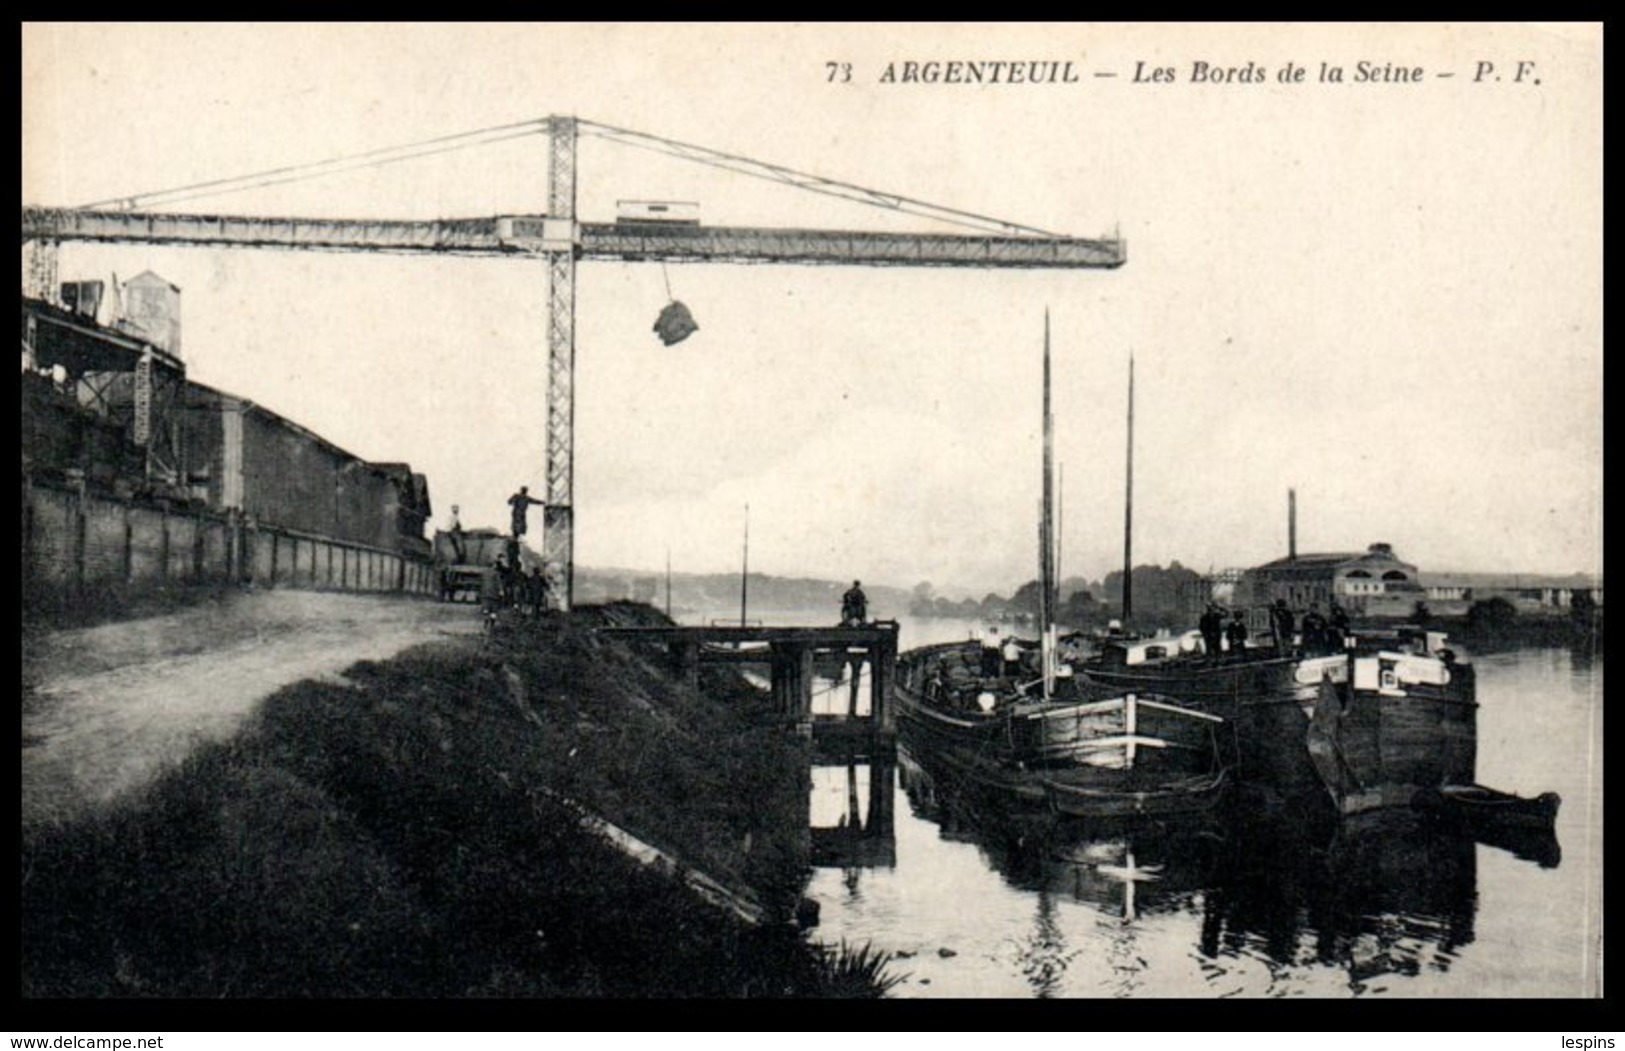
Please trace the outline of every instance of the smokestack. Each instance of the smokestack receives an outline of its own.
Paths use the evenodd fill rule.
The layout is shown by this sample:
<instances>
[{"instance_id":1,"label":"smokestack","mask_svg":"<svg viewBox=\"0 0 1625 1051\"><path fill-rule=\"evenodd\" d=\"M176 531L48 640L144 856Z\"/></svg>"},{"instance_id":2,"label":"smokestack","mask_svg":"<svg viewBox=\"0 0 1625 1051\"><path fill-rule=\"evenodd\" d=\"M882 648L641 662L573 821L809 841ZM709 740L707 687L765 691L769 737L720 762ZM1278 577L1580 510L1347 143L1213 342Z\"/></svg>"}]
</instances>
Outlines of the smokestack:
<instances>
[{"instance_id":1,"label":"smokestack","mask_svg":"<svg viewBox=\"0 0 1625 1051\"><path fill-rule=\"evenodd\" d=\"M1289 540L1289 560L1295 560L1297 555L1296 534L1296 500L1295 489L1289 489L1289 520L1288 524Z\"/></svg>"}]
</instances>

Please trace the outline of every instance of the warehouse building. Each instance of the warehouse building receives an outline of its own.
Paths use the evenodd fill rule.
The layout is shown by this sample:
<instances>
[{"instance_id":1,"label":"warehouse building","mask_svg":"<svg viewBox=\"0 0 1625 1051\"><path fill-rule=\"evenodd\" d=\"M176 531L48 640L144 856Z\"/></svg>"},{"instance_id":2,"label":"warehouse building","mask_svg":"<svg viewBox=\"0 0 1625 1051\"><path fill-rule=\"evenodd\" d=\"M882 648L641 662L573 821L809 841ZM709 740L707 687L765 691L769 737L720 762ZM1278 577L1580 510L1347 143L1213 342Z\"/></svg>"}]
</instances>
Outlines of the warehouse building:
<instances>
[{"instance_id":1,"label":"warehouse building","mask_svg":"<svg viewBox=\"0 0 1625 1051\"><path fill-rule=\"evenodd\" d=\"M431 510L427 480L404 463L369 463L262 405L190 380L180 354L179 288L149 272L127 282L76 281L62 285L60 303L22 299L23 565L25 596L72 605L90 592L120 593L164 582L222 580L343 589L433 591L429 543L424 534Z\"/></svg>"}]
</instances>

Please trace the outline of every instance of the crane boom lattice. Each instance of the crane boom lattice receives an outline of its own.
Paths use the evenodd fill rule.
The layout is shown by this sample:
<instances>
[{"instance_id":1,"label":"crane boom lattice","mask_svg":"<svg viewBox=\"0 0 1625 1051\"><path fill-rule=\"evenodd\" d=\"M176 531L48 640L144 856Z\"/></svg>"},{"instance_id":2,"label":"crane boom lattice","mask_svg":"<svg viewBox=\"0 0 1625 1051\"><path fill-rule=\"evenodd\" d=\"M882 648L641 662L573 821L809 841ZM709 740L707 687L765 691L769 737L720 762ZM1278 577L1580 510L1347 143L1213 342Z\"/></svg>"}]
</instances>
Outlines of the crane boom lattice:
<instances>
[{"instance_id":1,"label":"crane boom lattice","mask_svg":"<svg viewBox=\"0 0 1625 1051\"><path fill-rule=\"evenodd\" d=\"M547 459L544 551L557 575L565 609L573 599L574 537L573 506L576 266L582 260L1004 268L1111 269L1125 264L1125 246L1120 238L1078 239L723 152L572 117L553 116L153 193L104 201L79 209L23 207L24 278L28 294L55 300L55 246L63 241L545 259L547 270ZM428 220L332 219L153 212L153 206L255 189L486 145L544 132L549 136L547 214ZM968 228L972 233L893 233L876 231L580 222L576 214L578 140L582 134L884 209Z\"/></svg>"}]
</instances>

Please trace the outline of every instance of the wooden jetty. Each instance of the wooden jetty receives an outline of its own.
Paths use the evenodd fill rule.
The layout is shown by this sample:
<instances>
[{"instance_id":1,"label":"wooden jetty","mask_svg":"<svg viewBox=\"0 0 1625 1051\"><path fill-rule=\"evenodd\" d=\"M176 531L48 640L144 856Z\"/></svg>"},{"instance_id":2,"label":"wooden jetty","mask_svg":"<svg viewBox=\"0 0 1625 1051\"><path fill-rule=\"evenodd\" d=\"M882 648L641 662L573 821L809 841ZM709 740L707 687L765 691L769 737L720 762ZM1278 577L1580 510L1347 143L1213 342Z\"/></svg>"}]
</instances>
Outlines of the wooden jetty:
<instances>
[{"instance_id":1,"label":"wooden jetty","mask_svg":"<svg viewBox=\"0 0 1625 1051\"><path fill-rule=\"evenodd\" d=\"M781 712L793 718L816 743L828 743L889 754L895 742L895 718L892 695L898 649L898 624L893 621L877 621L858 627L722 626L690 627L606 627L595 629L597 635L664 646L681 673L695 683L701 663L743 663L769 666L772 697ZM870 715L812 715L815 669L833 662L869 666Z\"/></svg>"}]
</instances>

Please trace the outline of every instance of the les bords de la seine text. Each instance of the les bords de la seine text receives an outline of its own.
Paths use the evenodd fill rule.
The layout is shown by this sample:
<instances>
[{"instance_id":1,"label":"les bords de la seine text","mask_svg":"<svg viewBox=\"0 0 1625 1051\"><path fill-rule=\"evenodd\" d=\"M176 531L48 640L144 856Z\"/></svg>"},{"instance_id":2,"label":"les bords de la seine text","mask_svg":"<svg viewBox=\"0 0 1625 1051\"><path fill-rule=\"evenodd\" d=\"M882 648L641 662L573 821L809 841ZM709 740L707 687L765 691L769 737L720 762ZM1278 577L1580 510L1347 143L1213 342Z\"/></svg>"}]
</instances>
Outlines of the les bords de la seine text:
<instances>
[{"instance_id":1,"label":"les bords de la seine text","mask_svg":"<svg viewBox=\"0 0 1625 1051\"><path fill-rule=\"evenodd\" d=\"M1415 84L1431 78L1446 79L1457 77L1472 83L1539 84L1535 62L1525 59L1481 59L1471 60L1460 68L1430 68L1419 64L1364 60L1349 63L1284 61L1273 65L1256 61L1239 64L1222 64L1199 60L1183 63L1161 63L1138 59L1121 69L1107 67L1095 69L1071 60L896 60L865 69L850 61L824 61L827 82L836 84L869 81L881 84L959 85L1076 85L1091 79L1117 79L1136 84L1360 84Z\"/></svg>"}]
</instances>

